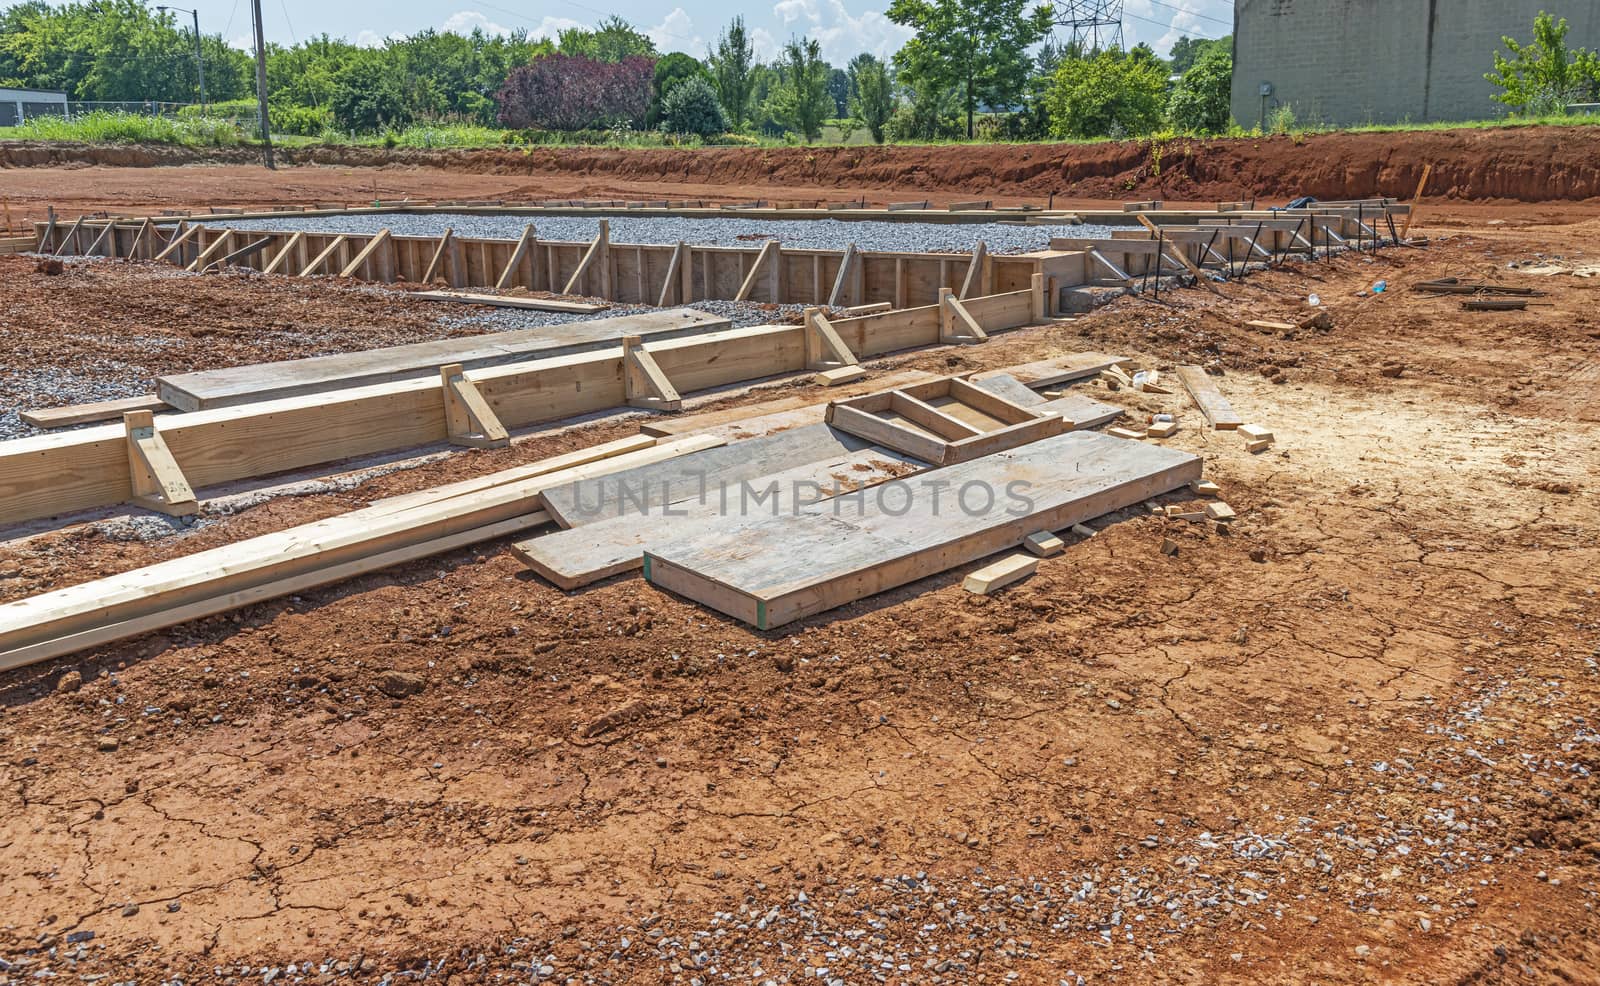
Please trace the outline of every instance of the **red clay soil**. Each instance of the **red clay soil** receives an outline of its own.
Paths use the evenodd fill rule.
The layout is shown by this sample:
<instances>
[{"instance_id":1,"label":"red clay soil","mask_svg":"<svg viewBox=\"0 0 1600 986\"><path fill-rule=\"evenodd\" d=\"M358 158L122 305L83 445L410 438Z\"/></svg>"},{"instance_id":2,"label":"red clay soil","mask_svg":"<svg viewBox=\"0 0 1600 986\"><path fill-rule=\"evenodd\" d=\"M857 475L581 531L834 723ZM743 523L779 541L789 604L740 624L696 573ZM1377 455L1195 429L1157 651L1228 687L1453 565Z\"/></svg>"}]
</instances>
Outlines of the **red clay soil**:
<instances>
[{"instance_id":1,"label":"red clay soil","mask_svg":"<svg viewBox=\"0 0 1600 986\"><path fill-rule=\"evenodd\" d=\"M863 191L879 200L980 198L1036 201L1054 194L1060 200L1155 198L1180 201L1283 199L1303 195L1332 199L1374 195L1410 198L1425 164L1434 164L1431 195L1457 201L1569 201L1600 197L1600 127L1511 128L1203 140L1191 139L1071 144L662 149L555 148L437 151L336 147L278 150L279 160L288 166L313 165L336 168L421 168L466 175L538 178L503 192L507 197L555 198L594 188L656 189L656 196L735 198L742 194L769 195L783 191L844 201ZM198 163L249 165L259 154L244 148L198 151L162 146L104 146L0 142L0 169L72 166L157 167ZM429 197L460 198L469 190L435 187Z\"/></svg>"},{"instance_id":2,"label":"red clay soil","mask_svg":"<svg viewBox=\"0 0 1600 986\"><path fill-rule=\"evenodd\" d=\"M1003 366L1084 349L1115 350L1150 366L1215 361L1234 406L1278 436L1270 451L1250 456L1236 434L1206 431L1188 399L1080 388L1140 415L1172 410L1183 427L1167 444L1198 453L1240 518L1227 528L1125 511L992 598L963 592L964 568L765 634L626 577L568 595L527 574L503 544L489 544L0 677L0 956L12 981L262 982L891 983L1595 983L1600 965L1600 792L1597 444L1600 440L1600 282L1508 270L1507 262L1554 254L1593 263L1600 221L1564 227L1433 230L1433 246L1298 264L1221 287L1123 299L1083 320L1000 335L987 344L871 363L947 371ZM127 544L83 528L0 547L0 601L114 572L623 433L612 420L584 432L458 455L348 491L274 500L178 538ZM195 284L195 304L226 306L220 282L117 263L96 264L97 284L64 291L14 260L0 269L15 298L9 324L61 325L129 307L143 320ZM1549 293L1528 311L1472 314L1410 286L1445 275L1532 284ZM247 307L293 325L307 288L284 279L251 278ZM1293 320L1315 290L1333 313L1332 331L1265 335L1247 319ZM372 315L357 290L328 291L313 318ZM721 403L832 396L803 382ZM119 357L116 337L60 339L60 347Z\"/></svg>"}]
</instances>

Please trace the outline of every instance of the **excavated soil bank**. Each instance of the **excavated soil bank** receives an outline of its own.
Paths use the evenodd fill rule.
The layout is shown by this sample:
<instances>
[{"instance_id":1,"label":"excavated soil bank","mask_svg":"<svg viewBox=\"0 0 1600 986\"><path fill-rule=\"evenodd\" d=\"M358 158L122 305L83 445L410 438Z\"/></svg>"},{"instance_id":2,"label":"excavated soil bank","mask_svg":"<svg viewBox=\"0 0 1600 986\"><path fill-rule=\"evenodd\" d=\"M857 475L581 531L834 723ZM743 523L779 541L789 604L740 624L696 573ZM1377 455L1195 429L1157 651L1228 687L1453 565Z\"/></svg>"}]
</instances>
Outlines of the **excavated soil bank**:
<instances>
[{"instance_id":1,"label":"excavated soil bank","mask_svg":"<svg viewBox=\"0 0 1600 986\"><path fill-rule=\"evenodd\" d=\"M1459 200L1578 200L1600 196L1600 127L1520 127L1430 132L1374 133L1206 140L1190 139L1080 144L668 149L556 148L468 150L407 150L330 146L278 150L281 164L371 168L412 166L488 175L521 175L674 184L895 190L896 197L970 193L970 197L1160 198L1190 200L1315 196L1326 200L1380 194L1409 198L1426 163L1435 165L1429 195ZM259 154L251 148L191 149L156 145L100 145L0 142L0 169L81 165L152 167L192 164L254 164ZM533 198L554 194L539 186L523 190Z\"/></svg>"}]
</instances>

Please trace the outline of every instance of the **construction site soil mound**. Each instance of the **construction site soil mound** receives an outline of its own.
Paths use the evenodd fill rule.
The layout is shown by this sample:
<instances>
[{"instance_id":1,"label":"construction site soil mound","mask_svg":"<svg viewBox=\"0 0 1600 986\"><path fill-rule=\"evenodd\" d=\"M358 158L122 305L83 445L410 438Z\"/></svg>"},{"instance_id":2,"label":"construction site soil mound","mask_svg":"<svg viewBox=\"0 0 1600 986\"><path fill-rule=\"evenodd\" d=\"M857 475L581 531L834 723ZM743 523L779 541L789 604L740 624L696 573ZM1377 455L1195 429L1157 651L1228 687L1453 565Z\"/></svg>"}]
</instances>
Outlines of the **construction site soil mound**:
<instances>
[{"instance_id":1,"label":"construction site soil mound","mask_svg":"<svg viewBox=\"0 0 1600 986\"><path fill-rule=\"evenodd\" d=\"M1192 138L1075 144L656 149L553 147L460 150L416 150L337 146L278 149L282 164L375 168L410 166L476 174L610 180L671 185L892 189L903 198L919 194L993 197L1158 198L1195 201L1310 196L1331 200L1379 194L1405 198L1413 193L1425 165L1434 165L1429 194L1460 201L1549 201L1600 198L1600 128L1580 126L1334 134L1203 140ZM187 164L253 164L260 155L248 147L191 149L170 146L0 142L0 168L74 166L151 167Z\"/></svg>"}]
</instances>

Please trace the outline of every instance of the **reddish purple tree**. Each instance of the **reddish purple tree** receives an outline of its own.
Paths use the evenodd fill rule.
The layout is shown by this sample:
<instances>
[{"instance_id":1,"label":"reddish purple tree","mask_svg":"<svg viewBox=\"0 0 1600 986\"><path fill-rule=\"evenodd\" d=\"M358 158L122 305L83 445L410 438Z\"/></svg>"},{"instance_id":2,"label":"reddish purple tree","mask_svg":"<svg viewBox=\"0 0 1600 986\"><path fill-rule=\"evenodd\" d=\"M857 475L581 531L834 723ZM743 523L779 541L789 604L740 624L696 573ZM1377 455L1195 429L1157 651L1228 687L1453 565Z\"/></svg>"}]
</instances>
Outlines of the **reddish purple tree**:
<instances>
[{"instance_id":1,"label":"reddish purple tree","mask_svg":"<svg viewBox=\"0 0 1600 986\"><path fill-rule=\"evenodd\" d=\"M655 60L641 56L631 56L619 62L606 62L582 56L553 54L537 57L530 64L514 68L498 95L499 119L503 126L515 129L583 130L600 129L623 124L642 127L649 104Z\"/></svg>"}]
</instances>

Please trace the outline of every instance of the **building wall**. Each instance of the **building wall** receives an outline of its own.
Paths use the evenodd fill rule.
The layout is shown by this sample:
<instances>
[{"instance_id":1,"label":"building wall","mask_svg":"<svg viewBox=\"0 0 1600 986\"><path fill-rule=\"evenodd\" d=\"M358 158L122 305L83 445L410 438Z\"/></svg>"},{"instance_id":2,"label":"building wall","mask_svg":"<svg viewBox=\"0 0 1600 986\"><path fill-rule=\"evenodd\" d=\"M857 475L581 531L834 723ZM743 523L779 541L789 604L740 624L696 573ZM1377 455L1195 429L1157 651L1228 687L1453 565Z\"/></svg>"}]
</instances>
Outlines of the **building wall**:
<instances>
[{"instance_id":1,"label":"building wall","mask_svg":"<svg viewBox=\"0 0 1600 986\"><path fill-rule=\"evenodd\" d=\"M1298 122L1343 125L1485 119L1504 115L1507 108L1491 99L1495 88L1482 77L1493 68L1493 55L1507 35L1524 42L1531 39L1534 18L1542 9L1569 22L1568 44L1578 47L1600 48L1600 0L1235 0L1233 118L1246 128L1257 125L1278 106L1291 105ZM1270 83L1273 92L1263 101L1261 84Z\"/></svg>"},{"instance_id":2,"label":"building wall","mask_svg":"<svg viewBox=\"0 0 1600 986\"><path fill-rule=\"evenodd\" d=\"M27 119L42 115L65 115L68 108L66 94L46 91L0 87L0 126L14 126Z\"/></svg>"}]
</instances>

